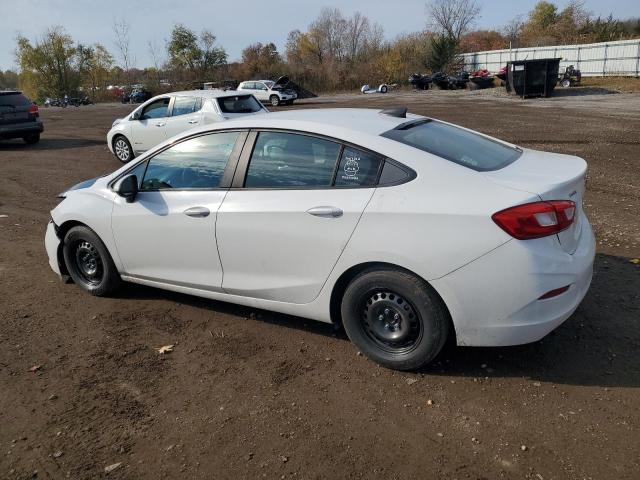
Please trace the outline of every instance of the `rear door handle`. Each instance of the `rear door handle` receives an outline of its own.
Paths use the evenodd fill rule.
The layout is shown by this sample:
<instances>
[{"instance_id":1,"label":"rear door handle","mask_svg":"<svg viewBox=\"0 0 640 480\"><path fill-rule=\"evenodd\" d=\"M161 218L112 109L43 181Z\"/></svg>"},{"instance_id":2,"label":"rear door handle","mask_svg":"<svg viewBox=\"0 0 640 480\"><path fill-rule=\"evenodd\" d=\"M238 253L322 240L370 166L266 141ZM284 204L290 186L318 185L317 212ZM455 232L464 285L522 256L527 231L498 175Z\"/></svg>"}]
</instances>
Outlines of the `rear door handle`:
<instances>
[{"instance_id":1,"label":"rear door handle","mask_svg":"<svg viewBox=\"0 0 640 480\"><path fill-rule=\"evenodd\" d=\"M210 214L210 210L209 209L205 207L198 206L196 207L192 207L183 211L184 214L191 217L199 218L206 217Z\"/></svg>"},{"instance_id":2,"label":"rear door handle","mask_svg":"<svg viewBox=\"0 0 640 480\"><path fill-rule=\"evenodd\" d=\"M319 217L328 218L337 218L343 216L343 210L337 207L329 206L317 206L319 207L314 207L306 211L308 214Z\"/></svg>"},{"instance_id":3,"label":"rear door handle","mask_svg":"<svg viewBox=\"0 0 640 480\"><path fill-rule=\"evenodd\" d=\"M158 122L160 123L156 123L157 128L158 127L162 127L166 125L166 122Z\"/></svg>"},{"instance_id":4,"label":"rear door handle","mask_svg":"<svg viewBox=\"0 0 640 480\"><path fill-rule=\"evenodd\" d=\"M187 122L190 124L197 124L198 122L198 120L196 119L192 119Z\"/></svg>"}]
</instances>

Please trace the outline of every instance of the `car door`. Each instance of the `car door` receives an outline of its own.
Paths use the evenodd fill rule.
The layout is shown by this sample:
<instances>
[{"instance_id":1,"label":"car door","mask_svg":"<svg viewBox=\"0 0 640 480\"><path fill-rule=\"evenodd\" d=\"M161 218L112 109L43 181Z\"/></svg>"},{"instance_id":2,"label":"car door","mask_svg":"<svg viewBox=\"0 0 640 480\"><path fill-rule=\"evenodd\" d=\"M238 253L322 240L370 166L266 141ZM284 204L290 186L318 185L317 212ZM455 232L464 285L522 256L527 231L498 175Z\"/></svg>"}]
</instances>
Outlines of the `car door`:
<instances>
[{"instance_id":1,"label":"car door","mask_svg":"<svg viewBox=\"0 0 640 480\"><path fill-rule=\"evenodd\" d=\"M136 153L140 153L152 148L166 139L166 128L167 116L169 115L170 97L162 97L147 104L142 107L138 116L137 121L133 116L131 119L131 133L132 147Z\"/></svg>"},{"instance_id":2,"label":"car door","mask_svg":"<svg viewBox=\"0 0 640 480\"><path fill-rule=\"evenodd\" d=\"M202 120L202 98L190 96L178 96L174 97L170 115L166 120L166 137L169 138L179 133L198 126Z\"/></svg>"},{"instance_id":3,"label":"car door","mask_svg":"<svg viewBox=\"0 0 640 480\"><path fill-rule=\"evenodd\" d=\"M254 95L261 101L268 101L269 99L269 91L266 85L262 82L255 82L255 86Z\"/></svg>"},{"instance_id":4,"label":"car door","mask_svg":"<svg viewBox=\"0 0 640 480\"><path fill-rule=\"evenodd\" d=\"M301 304L311 302L318 294L345 247L373 193L381 160L363 151L349 149L336 142L315 136L288 132L251 132L243 151L232 187L219 210L216 233L221 261L224 269L223 290L228 293L264 299Z\"/></svg>"},{"instance_id":5,"label":"car door","mask_svg":"<svg viewBox=\"0 0 640 480\"><path fill-rule=\"evenodd\" d=\"M138 164L124 175L133 174L139 179L139 193L133 202L129 203L124 198L116 197L112 214L112 228L118 254L123 264L126 275L176 285L215 291L221 289L222 270L216 246L215 229L217 212L226 193L235 167L235 161L246 136L242 131L225 131L195 136L180 142L158 153L148 160Z\"/></svg>"}]
</instances>

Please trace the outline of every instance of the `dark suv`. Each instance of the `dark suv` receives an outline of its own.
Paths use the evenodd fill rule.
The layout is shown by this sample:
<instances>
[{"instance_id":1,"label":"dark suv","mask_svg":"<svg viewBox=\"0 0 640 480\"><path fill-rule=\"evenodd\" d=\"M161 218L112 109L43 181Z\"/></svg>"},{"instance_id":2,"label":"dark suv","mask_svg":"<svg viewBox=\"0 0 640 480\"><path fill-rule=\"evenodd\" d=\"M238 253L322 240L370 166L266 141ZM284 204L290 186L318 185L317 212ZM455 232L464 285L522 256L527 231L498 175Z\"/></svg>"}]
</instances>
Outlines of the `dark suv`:
<instances>
[{"instance_id":1,"label":"dark suv","mask_svg":"<svg viewBox=\"0 0 640 480\"><path fill-rule=\"evenodd\" d=\"M21 138L27 143L31 144L39 142L41 132L43 132L43 124L39 116L38 107L19 91L0 91L0 139Z\"/></svg>"}]
</instances>

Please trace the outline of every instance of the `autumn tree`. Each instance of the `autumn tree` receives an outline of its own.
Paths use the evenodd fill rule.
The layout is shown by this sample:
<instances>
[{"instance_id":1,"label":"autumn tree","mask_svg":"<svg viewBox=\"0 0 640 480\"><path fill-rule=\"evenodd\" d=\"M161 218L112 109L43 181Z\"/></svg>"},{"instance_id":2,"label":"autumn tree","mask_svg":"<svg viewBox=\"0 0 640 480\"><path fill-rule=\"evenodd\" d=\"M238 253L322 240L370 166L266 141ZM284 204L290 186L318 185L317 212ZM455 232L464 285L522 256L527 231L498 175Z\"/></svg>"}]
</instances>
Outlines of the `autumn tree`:
<instances>
[{"instance_id":1,"label":"autumn tree","mask_svg":"<svg viewBox=\"0 0 640 480\"><path fill-rule=\"evenodd\" d=\"M274 78L283 74L283 61L274 43L263 44L259 42L246 47L242 52L242 62L244 66L244 78Z\"/></svg>"}]
</instances>

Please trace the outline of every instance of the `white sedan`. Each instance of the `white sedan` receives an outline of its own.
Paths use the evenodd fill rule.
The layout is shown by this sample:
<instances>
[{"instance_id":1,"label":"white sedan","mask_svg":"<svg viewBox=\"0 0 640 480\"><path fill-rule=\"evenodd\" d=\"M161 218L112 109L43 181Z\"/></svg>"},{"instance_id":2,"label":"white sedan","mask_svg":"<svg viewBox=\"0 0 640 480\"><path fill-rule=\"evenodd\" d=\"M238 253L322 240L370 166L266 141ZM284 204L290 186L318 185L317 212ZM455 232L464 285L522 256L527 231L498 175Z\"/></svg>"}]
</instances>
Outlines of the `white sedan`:
<instances>
[{"instance_id":1,"label":"white sedan","mask_svg":"<svg viewBox=\"0 0 640 480\"><path fill-rule=\"evenodd\" d=\"M107 135L107 146L120 162L126 163L142 153L173 136L193 128L235 118L243 115L269 112L251 93L243 92L215 90L194 90L163 94L152 98L138 107L130 114L124 118L116 119Z\"/></svg>"},{"instance_id":2,"label":"white sedan","mask_svg":"<svg viewBox=\"0 0 640 480\"><path fill-rule=\"evenodd\" d=\"M293 111L238 119L190 131L161 144L110 175L79 184L63 194L46 232L46 245L52 269L94 295L108 295L126 281L343 325L350 338L366 356L385 366L402 370L418 368L434 359L450 335L459 345L500 346L536 342L574 313L590 285L595 248L594 236L582 207L587 163L578 157L528 150L445 122L409 114L405 110L329 109Z\"/></svg>"}]
</instances>

